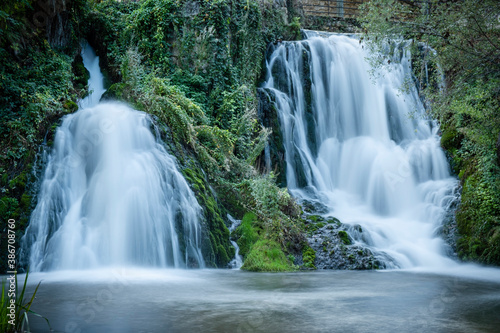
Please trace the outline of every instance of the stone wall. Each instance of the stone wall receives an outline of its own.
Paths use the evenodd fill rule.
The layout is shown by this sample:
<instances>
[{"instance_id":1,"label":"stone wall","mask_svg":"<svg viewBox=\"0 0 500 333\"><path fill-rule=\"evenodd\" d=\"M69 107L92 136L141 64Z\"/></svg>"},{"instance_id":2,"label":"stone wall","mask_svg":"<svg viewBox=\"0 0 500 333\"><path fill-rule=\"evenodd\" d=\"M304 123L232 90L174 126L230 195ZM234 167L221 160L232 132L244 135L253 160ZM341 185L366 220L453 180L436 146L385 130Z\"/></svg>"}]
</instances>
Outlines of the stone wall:
<instances>
[{"instance_id":1,"label":"stone wall","mask_svg":"<svg viewBox=\"0 0 500 333\"><path fill-rule=\"evenodd\" d=\"M367 1L365 0L299 0L298 3L302 9L305 16L337 17L342 18L355 18L357 14L358 6L362 3Z\"/></svg>"}]
</instances>

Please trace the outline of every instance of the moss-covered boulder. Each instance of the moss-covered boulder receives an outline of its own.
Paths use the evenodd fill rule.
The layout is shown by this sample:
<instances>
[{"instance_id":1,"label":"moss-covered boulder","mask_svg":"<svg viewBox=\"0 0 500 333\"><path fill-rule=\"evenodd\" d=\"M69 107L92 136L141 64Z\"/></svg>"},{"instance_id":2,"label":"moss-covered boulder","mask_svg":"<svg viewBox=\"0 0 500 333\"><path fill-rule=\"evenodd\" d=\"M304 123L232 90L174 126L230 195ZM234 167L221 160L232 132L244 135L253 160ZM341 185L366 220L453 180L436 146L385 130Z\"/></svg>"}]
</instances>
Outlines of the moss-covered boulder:
<instances>
[{"instance_id":1,"label":"moss-covered boulder","mask_svg":"<svg viewBox=\"0 0 500 333\"><path fill-rule=\"evenodd\" d=\"M250 271L263 272L281 272L294 270L295 268L285 255L279 244L274 241L266 239L261 239L254 244L247 256L242 269Z\"/></svg>"},{"instance_id":2,"label":"moss-covered boulder","mask_svg":"<svg viewBox=\"0 0 500 333\"><path fill-rule=\"evenodd\" d=\"M230 233L223 219L223 215L224 208L218 202L216 198L210 189L208 182L203 175L200 168L195 165L193 160L190 166L183 169L183 173L186 179L190 183L192 188L199 203L203 209L203 212L202 251L206 265L210 267L226 267L235 254L235 250L230 241Z\"/></svg>"}]
</instances>

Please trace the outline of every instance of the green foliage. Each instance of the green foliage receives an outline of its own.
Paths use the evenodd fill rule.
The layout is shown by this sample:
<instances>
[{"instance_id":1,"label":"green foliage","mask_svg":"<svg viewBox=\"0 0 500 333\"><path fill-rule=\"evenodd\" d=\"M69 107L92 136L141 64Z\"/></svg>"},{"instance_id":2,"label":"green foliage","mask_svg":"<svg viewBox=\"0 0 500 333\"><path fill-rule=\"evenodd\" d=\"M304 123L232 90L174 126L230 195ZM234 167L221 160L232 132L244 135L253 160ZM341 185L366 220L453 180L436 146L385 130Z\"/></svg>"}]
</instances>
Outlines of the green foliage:
<instances>
[{"instance_id":1,"label":"green foliage","mask_svg":"<svg viewBox=\"0 0 500 333\"><path fill-rule=\"evenodd\" d=\"M256 225L257 219L256 215L252 213L246 213L243 218L241 223L235 231L235 234L238 238L237 243L240 249L240 253L244 258L249 253L254 243L256 243L259 238L258 231L257 233L258 228Z\"/></svg>"},{"instance_id":2,"label":"green foliage","mask_svg":"<svg viewBox=\"0 0 500 333\"><path fill-rule=\"evenodd\" d=\"M295 268L285 255L280 246L277 242L270 240L258 240L253 246L247 256L242 269L250 271L263 272L281 272L294 270Z\"/></svg>"},{"instance_id":3,"label":"green foliage","mask_svg":"<svg viewBox=\"0 0 500 333\"><path fill-rule=\"evenodd\" d=\"M7 164L17 167L27 152L36 151L40 138L39 131L48 127L48 120L60 114L63 108L63 101L73 98L72 94L72 82L71 59L65 55L54 51L47 45L41 50L27 55L21 65L12 58L2 63L0 74L2 79L0 83L0 104L2 108L0 115L0 134L1 146L0 165L4 168Z\"/></svg>"},{"instance_id":4,"label":"green foliage","mask_svg":"<svg viewBox=\"0 0 500 333\"><path fill-rule=\"evenodd\" d=\"M74 85L76 90L79 91L85 90L87 86L87 83L90 77L90 74L86 68L84 67L82 55L78 54L75 58L72 64L72 70L75 78L74 79Z\"/></svg>"},{"instance_id":5,"label":"green foliage","mask_svg":"<svg viewBox=\"0 0 500 333\"><path fill-rule=\"evenodd\" d=\"M298 32L299 20L287 24L285 12L268 2L240 0L220 0L196 2L200 6L191 11L185 0L91 1L76 0L71 2L71 45L63 51L54 49L48 44L43 31L28 32L24 17L29 14L29 1L16 1L0 6L0 55L3 60L0 69L0 138L1 142L0 167L2 174L2 204L8 217L20 218L20 225L25 224L31 200L25 192L30 180L20 178L29 169L42 138L47 134L47 142L51 142L54 131L53 125L65 114L77 110L76 99L84 94L88 73L84 68L75 43L83 36L95 47L102 66L113 83L103 98L123 100L152 115L171 151L175 153L185 172L204 210L207 234L203 245L209 265L223 267L234 254L223 218L225 209L212 192L211 185L219 192L227 207L237 212L256 211L259 220L265 223L264 237L272 238L282 243L290 234L297 208L287 193L279 191L272 178L261 183L253 164L263 150L270 131L258 125L256 83L260 76L266 44ZM266 204L265 186L279 195L277 201ZM265 198L255 197L262 194Z\"/></svg>"},{"instance_id":6,"label":"green foliage","mask_svg":"<svg viewBox=\"0 0 500 333\"><path fill-rule=\"evenodd\" d=\"M141 64L141 59L136 50L129 50L123 58L122 67L122 83L113 85L110 89L113 96L123 98L132 103L138 108L154 115L161 126L167 125L172 138L179 152L183 151L183 146L191 147L202 168L207 171L209 177L221 188L227 187L232 193L236 192L236 206L242 206L248 211L255 211L262 222L268 235L282 244L289 238L298 233L289 216L297 216L299 209L286 190L280 189L276 186L273 175L257 176L250 163L261 153L269 132L263 129L256 135L254 130L256 122L253 113L248 111L248 104L251 103L247 88L243 86L232 92L223 93L220 115L214 122L221 123L221 127L211 124L201 107L189 100L182 91L165 79L159 78L156 73L150 72ZM210 208L210 199L198 196L199 202ZM187 177L192 183L195 190L200 190L200 184ZM225 258L224 253L216 247L213 251L220 254L219 258ZM235 145L242 147L239 156L235 156ZM214 243L223 241L214 236ZM240 183L232 183L232 179L237 179ZM220 224L211 227L221 228ZM229 120L230 126L225 123Z\"/></svg>"},{"instance_id":7,"label":"green foliage","mask_svg":"<svg viewBox=\"0 0 500 333\"><path fill-rule=\"evenodd\" d=\"M28 317L28 313L43 318L47 323L50 330L51 328L48 319L30 310L41 282L36 287L31 298L27 299L24 297L26 290L29 273L26 273L24 283L21 289L19 290L18 285L17 274L14 275L13 285L12 286L7 278L2 278L2 291L0 299L0 331L5 333L24 332L30 332ZM15 302L11 304L9 294L13 290L15 290ZM14 319L8 315L14 314ZM12 306L13 312L10 311Z\"/></svg>"},{"instance_id":8,"label":"green foliage","mask_svg":"<svg viewBox=\"0 0 500 333\"><path fill-rule=\"evenodd\" d=\"M443 132L441 139L441 145L444 149L449 150L456 149L460 147L461 141L459 134L456 129L450 129L448 130Z\"/></svg>"},{"instance_id":9,"label":"green foliage","mask_svg":"<svg viewBox=\"0 0 500 333\"><path fill-rule=\"evenodd\" d=\"M129 25L128 20L131 14L140 6L140 2L126 1L104 0L94 5L92 9L85 16L85 24L82 28L86 31L86 38L96 50L96 52L99 57L100 66L109 74L113 82L119 81L121 74L121 61L129 46L126 41L127 37L125 33Z\"/></svg>"},{"instance_id":10,"label":"green foliage","mask_svg":"<svg viewBox=\"0 0 500 333\"><path fill-rule=\"evenodd\" d=\"M341 230L341 231L338 232L338 235L342 242L346 245L350 245L352 243L351 240L348 235L346 231Z\"/></svg>"},{"instance_id":11,"label":"green foliage","mask_svg":"<svg viewBox=\"0 0 500 333\"><path fill-rule=\"evenodd\" d=\"M316 269L315 265L314 264L316 258L316 254L314 250L310 247L306 245L306 246L303 247L302 255L303 257L303 267L305 268L312 269Z\"/></svg>"},{"instance_id":12,"label":"green foliage","mask_svg":"<svg viewBox=\"0 0 500 333\"><path fill-rule=\"evenodd\" d=\"M229 261L234 257L235 249L230 243L229 238L229 231L224 223L221 210L218 203L212 193L207 182L200 169L192 162L190 167L183 169L184 176L190 183L199 203L203 207L204 213L204 220L207 226L202 239L202 250L206 264L210 267L226 267Z\"/></svg>"},{"instance_id":13,"label":"green foliage","mask_svg":"<svg viewBox=\"0 0 500 333\"><path fill-rule=\"evenodd\" d=\"M78 28L86 8L85 1L77 0L66 3L66 14L63 18L65 29L62 38L68 42L63 45L52 46L47 39L47 35L52 36L57 32L33 25L34 14L41 11L42 2L15 0L3 1L0 7L0 87L0 171L2 178L0 189L1 204L5 214L1 216L0 229L4 238L6 221L10 218L18 219L17 238L23 232L23 228L30 213L27 194L25 194L30 185L29 178L33 161L39 146L45 138L50 141L52 133L50 129L62 115L74 111L76 106L74 102L82 89L80 77L81 73L72 59L77 52L77 44L81 34ZM2 243L0 258L4 259L6 242ZM4 270L6 261L0 259L0 269Z\"/></svg>"},{"instance_id":14,"label":"green foliage","mask_svg":"<svg viewBox=\"0 0 500 333\"><path fill-rule=\"evenodd\" d=\"M244 182L240 186L243 190L246 201L249 203L249 207L253 211L263 220L269 222L273 220L282 220L290 216L298 217L300 209L289 194L287 189L280 188L276 185L274 173L270 173L259 177L255 177Z\"/></svg>"},{"instance_id":15,"label":"green foliage","mask_svg":"<svg viewBox=\"0 0 500 333\"><path fill-rule=\"evenodd\" d=\"M19 211L18 213L19 204L18 200L15 198L5 196L0 199L0 215L2 219L5 224L9 218L13 218L15 219L19 217Z\"/></svg>"}]
</instances>

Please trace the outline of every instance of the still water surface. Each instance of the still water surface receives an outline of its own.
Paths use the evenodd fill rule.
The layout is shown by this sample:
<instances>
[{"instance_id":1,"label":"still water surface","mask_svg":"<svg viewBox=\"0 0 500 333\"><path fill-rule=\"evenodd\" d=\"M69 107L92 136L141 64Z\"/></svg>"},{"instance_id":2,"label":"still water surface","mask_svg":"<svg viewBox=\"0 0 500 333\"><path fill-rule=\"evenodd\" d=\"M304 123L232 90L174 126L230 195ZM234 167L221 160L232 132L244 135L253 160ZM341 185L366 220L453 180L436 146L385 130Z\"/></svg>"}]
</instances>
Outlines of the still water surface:
<instances>
[{"instance_id":1,"label":"still water surface","mask_svg":"<svg viewBox=\"0 0 500 333\"><path fill-rule=\"evenodd\" d=\"M253 273L236 270L146 270L112 269L104 271L37 273L30 275L31 282L43 280L32 309L48 318L55 332L288 332L500 332L500 280L496 280L497 271L488 280L428 273L400 271L336 271L285 273ZM33 332L48 332L47 324L33 316L30 320Z\"/></svg>"}]
</instances>

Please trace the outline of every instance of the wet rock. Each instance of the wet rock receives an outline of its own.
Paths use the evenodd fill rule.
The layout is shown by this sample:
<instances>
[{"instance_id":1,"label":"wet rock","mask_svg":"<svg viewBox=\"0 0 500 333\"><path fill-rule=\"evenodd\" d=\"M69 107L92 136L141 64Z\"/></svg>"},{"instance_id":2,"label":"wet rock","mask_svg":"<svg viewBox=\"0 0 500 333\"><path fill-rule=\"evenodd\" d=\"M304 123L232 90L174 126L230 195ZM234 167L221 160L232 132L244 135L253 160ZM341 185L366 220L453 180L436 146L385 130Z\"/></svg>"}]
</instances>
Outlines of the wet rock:
<instances>
[{"instance_id":1,"label":"wet rock","mask_svg":"<svg viewBox=\"0 0 500 333\"><path fill-rule=\"evenodd\" d=\"M390 258L383 254L375 252L367 246L356 240L360 240L364 237L362 227L358 225L353 226L344 224L334 217L327 217L318 215L304 214L303 218L309 246L315 251L315 259L314 264L317 269L342 269L359 270L380 269L387 268L386 262L390 261ZM369 239L368 236L363 239Z\"/></svg>"},{"instance_id":2,"label":"wet rock","mask_svg":"<svg viewBox=\"0 0 500 333\"><path fill-rule=\"evenodd\" d=\"M459 206L461 198L461 187L457 187L453 193L454 199L450 201L450 203L446 210L442 225L436 230L436 236L444 238L446 248L445 249L447 255L452 258L458 259L457 250L457 242L459 235L456 221L456 217L455 213Z\"/></svg>"},{"instance_id":3,"label":"wet rock","mask_svg":"<svg viewBox=\"0 0 500 333\"><path fill-rule=\"evenodd\" d=\"M326 214L328 211L328 209L321 201L317 200L299 200L299 202L303 209L306 213L315 214Z\"/></svg>"}]
</instances>

